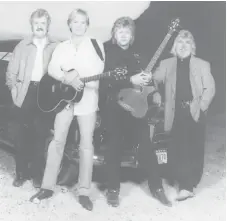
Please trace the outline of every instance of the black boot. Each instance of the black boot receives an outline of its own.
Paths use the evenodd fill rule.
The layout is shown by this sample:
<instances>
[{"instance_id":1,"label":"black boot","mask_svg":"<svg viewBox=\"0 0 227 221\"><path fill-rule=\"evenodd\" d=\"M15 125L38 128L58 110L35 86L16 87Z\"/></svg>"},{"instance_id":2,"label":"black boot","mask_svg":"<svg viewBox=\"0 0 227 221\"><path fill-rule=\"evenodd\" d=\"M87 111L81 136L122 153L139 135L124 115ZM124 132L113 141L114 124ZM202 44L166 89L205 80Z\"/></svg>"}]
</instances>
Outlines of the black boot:
<instances>
[{"instance_id":1,"label":"black boot","mask_svg":"<svg viewBox=\"0 0 227 221\"><path fill-rule=\"evenodd\" d=\"M42 183L41 179L37 178L33 178L32 181L33 187L36 188L41 188Z\"/></svg>"},{"instance_id":2,"label":"black boot","mask_svg":"<svg viewBox=\"0 0 227 221\"><path fill-rule=\"evenodd\" d=\"M113 190L108 190L106 195L107 199L108 206L109 205L113 207L118 207L120 203L119 200L119 190L115 190L111 189Z\"/></svg>"},{"instance_id":3,"label":"black boot","mask_svg":"<svg viewBox=\"0 0 227 221\"><path fill-rule=\"evenodd\" d=\"M41 200L50 198L50 196L51 198L54 192L52 190L46 189L41 188L40 191L30 198L30 201L33 202L37 201L38 204Z\"/></svg>"},{"instance_id":4,"label":"black boot","mask_svg":"<svg viewBox=\"0 0 227 221\"><path fill-rule=\"evenodd\" d=\"M80 195L79 198L79 202L82 206L84 208L89 211L92 211L93 209L93 204L89 197L88 196Z\"/></svg>"},{"instance_id":5,"label":"black boot","mask_svg":"<svg viewBox=\"0 0 227 221\"><path fill-rule=\"evenodd\" d=\"M28 179L29 181L29 177L24 175L23 173L17 173L15 178L13 182L13 186L17 187L21 187Z\"/></svg>"}]
</instances>

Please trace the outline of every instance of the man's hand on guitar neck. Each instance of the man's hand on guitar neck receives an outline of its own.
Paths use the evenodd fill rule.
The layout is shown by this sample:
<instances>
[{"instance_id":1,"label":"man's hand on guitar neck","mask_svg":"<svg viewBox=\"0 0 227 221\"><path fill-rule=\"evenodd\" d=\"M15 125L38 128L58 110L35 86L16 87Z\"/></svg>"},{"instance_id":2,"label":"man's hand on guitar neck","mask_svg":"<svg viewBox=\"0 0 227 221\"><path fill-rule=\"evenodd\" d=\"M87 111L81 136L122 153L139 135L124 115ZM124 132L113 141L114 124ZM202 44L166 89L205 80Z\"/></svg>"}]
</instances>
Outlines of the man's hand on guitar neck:
<instances>
[{"instance_id":1,"label":"man's hand on guitar neck","mask_svg":"<svg viewBox=\"0 0 227 221\"><path fill-rule=\"evenodd\" d=\"M132 84L140 86L144 86L148 85L151 79L151 75L144 72L140 72L142 73L139 73L135 75L133 75L130 79L130 80L132 83Z\"/></svg>"}]
</instances>

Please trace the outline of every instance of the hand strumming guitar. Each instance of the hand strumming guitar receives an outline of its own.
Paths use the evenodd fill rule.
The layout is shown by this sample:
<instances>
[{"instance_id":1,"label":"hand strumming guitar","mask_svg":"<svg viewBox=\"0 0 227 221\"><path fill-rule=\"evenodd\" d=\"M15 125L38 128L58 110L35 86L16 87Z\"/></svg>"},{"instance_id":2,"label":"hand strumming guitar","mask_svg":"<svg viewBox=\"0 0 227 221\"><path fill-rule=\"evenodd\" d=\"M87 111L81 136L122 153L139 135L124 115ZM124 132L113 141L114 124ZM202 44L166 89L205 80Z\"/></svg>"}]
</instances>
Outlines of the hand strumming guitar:
<instances>
[{"instance_id":1,"label":"hand strumming guitar","mask_svg":"<svg viewBox=\"0 0 227 221\"><path fill-rule=\"evenodd\" d=\"M140 73L135 75L131 77L130 82L131 80L132 84L140 86L146 86L148 83L149 85L149 83L151 79L151 75L148 74L144 72L142 72Z\"/></svg>"},{"instance_id":2,"label":"hand strumming guitar","mask_svg":"<svg viewBox=\"0 0 227 221\"><path fill-rule=\"evenodd\" d=\"M84 88L84 83L79 79L81 78L77 77L71 82L70 86L71 85L75 90L80 91Z\"/></svg>"},{"instance_id":3,"label":"hand strumming guitar","mask_svg":"<svg viewBox=\"0 0 227 221\"><path fill-rule=\"evenodd\" d=\"M159 92L155 92L153 95L153 102L159 106L161 106L162 100L161 96Z\"/></svg>"},{"instance_id":4,"label":"hand strumming guitar","mask_svg":"<svg viewBox=\"0 0 227 221\"><path fill-rule=\"evenodd\" d=\"M84 83L80 80L78 72L75 70L66 71L62 69L63 70L65 74L63 82L64 83L73 87L75 90L80 91L83 89L84 85Z\"/></svg>"}]
</instances>

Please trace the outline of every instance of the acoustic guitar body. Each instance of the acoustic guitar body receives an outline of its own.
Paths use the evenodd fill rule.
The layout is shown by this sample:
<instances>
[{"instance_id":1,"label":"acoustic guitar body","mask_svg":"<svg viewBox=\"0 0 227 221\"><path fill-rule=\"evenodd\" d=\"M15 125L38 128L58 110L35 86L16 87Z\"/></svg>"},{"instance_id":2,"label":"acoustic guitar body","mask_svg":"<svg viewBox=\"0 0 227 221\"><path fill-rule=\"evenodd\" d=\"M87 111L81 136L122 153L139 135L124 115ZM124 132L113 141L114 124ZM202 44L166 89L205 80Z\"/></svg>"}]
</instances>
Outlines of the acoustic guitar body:
<instances>
[{"instance_id":1,"label":"acoustic guitar body","mask_svg":"<svg viewBox=\"0 0 227 221\"><path fill-rule=\"evenodd\" d=\"M146 87L131 88L123 89L121 90L118 96L118 103L125 109L131 112L132 115L137 118L143 118L146 114L148 109L148 105L147 96L154 91L154 87L153 86L149 87L148 86Z\"/></svg>"},{"instance_id":2,"label":"acoustic guitar body","mask_svg":"<svg viewBox=\"0 0 227 221\"><path fill-rule=\"evenodd\" d=\"M78 91L77 91L71 86L64 84L60 81L55 79L46 73L42 78L40 82L38 87L37 100L38 107L39 107L41 111L46 112L53 112L51 111L59 112L64 109L67 104L70 103L79 103L83 96L84 90ZM106 78L113 77L117 80L125 79L125 75L127 74L127 70L124 68L115 68L114 70L102 73L97 75L81 78L79 79L85 84L92 81L96 81L102 78Z\"/></svg>"},{"instance_id":3,"label":"acoustic guitar body","mask_svg":"<svg viewBox=\"0 0 227 221\"><path fill-rule=\"evenodd\" d=\"M37 101L40 109L44 112L50 112L57 108L58 106L58 110L63 108L70 102L78 103L82 98L83 94L83 90L79 92L78 92L73 88L62 83L58 81L46 74L47 75L44 75L39 84L38 97Z\"/></svg>"}]
</instances>

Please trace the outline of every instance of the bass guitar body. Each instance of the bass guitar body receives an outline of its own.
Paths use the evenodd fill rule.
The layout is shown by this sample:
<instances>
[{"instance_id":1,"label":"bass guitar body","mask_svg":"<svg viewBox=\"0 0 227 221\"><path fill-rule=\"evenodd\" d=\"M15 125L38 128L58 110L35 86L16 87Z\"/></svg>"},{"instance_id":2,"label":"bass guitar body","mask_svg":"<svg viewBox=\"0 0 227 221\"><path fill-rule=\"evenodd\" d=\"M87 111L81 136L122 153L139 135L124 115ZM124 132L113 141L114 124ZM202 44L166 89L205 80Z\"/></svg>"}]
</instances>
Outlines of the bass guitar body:
<instances>
[{"instance_id":1,"label":"bass guitar body","mask_svg":"<svg viewBox=\"0 0 227 221\"><path fill-rule=\"evenodd\" d=\"M154 86L144 86L142 87L125 89L121 90L118 96L118 102L125 110L130 111L132 115L138 118L141 118L145 116L148 110L148 104L147 99L149 94L153 92L154 92L155 88ZM171 37L177 26L179 26L179 19L174 19L176 20L172 21L171 25L167 34L159 47L152 58L144 72L147 73L151 73L152 70L158 59L165 47L167 43Z\"/></svg>"},{"instance_id":2,"label":"bass guitar body","mask_svg":"<svg viewBox=\"0 0 227 221\"><path fill-rule=\"evenodd\" d=\"M154 86L147 86L145 87L131 88L123 89L121 90L118 96L118 102L125 110L130 111L133 116L137 118L143 118L146 114L148 110L148 103L147 98L150 93L154 92L155 88Z\"/></svg>"},{"instance_id":3,"label":"bass guitar body","mask_svg":"<svg viewBox=\"0 0 227 221\"><path fill-rule=\"evenodd\" d=\"M37 94L38 98L37 100L39 108L44 112L50 112L57 109L59 111L63 109L69 102L78 103L82 98L83 94L83 90L79 92L77 91L72 87L64 84L56 80L47 74L45 74L41 80L39 85L38 96Z\"/></svg>"}]
</instances>

